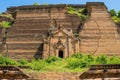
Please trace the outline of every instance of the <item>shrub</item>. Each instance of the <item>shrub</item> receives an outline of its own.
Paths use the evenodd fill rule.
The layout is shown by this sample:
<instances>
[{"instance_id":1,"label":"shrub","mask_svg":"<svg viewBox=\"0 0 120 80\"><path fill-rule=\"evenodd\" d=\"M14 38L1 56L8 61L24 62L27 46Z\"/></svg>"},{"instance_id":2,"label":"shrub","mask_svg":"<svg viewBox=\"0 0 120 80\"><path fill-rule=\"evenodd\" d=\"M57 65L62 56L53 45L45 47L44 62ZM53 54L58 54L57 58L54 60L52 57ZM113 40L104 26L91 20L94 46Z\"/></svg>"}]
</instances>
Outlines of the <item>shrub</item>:
<instances>
[{"instance_id":1,"label":"shrub","mask_svg":"<svg viewBox=\"0 0 120 80\"><path fill-rule=\"evenodd\" d=\"M34 70L39 71L44 69L46 64L45 61L41 60L36 60L34 58L30 64L30 67Z\"/></svg>"},{"instance_id":2,"label":"shrub","mask_svg":"<svg viewBox=\"0 0 120 80\"><path fill-rule=\"evenodd\" d=\"M12 24L10 24L12 23L7 21L3 21L1 22L0 23L0 27L6 28L10 28Z\"/></svg>"},{"instance_id":3,"label":"shrub","mask_svg":"<svg viewBox=\"0 0 120 80\"><path fill-rule=\"evenodd\" d=\"M71 57L80 59L83 58L83 54L79 53L77 53L71 56Z\"/></svg>"},{"instance_id":4,"label":"shrub","mask_svg":"<svg viewBox=\"0 0 120 80\"><path fill-rule=\"evenodd\" d=\"M35 6L39 6L40 4L36 2L32 5Z\"/></svg>"},{"instance_id":5,"label":"shrub","mask_svg":"<svg viewBox=\"0 0 120 80\"><path fill-rule=\"evenodd\" d=\"M115 56L113 56L109 58L108 57L107 62L109 64L120 64L120 58Z\"/></svg>"},{"instance_id":6,"label":"shrub","mask_svg":"<svg viewBox=\"0 0 120 80\"><path fill-rule=\"evenodd\" d=\"M19 60L19 64L22 66L27 65L29 62L25 59L24 58Z\"/></svg>"},{"instance_id":7,"label":"shrub","mask_svg":"<svg viewBox=\"0 0 120 80\"><path fill-rule=\"evenodd\" d=\"M3 65L18 65L18 63L14 60L8 57L3 57L1 54L0 57L0 64Z\"/></svg>"},{"instance_id":8,"label":"shrub","mask_svg":"<svg viewBox=\"0 0 120 80\"><path fill-rule=\"evenodd\" d=\"M67 67L71 69L80 68L87 67L87 63L88 64L85 60L76 58L68 58L67 61L68 62Z\"/></svg>"},{"instance_id":9,"label":"shrub","mask_svg":"<svg viewBox=\"0 0 120 80\"><path fill-rule=\"evenodd\" d=\"M80 17L83 22L87 19L86 11L85 8L77 9L74 8L70 6L67 7L67 12L70 14L76 15Z\"/></svg>"},{"instance_id":10,"label":"shrub","mask_svg":"<svg viewBox=\"0 0 120 80\"><path fill-rule=\"evenodd\" d=\"M54 56L52 57L48 57L45 61L48 63L50 63L60 60L60 58Z\"/></svg>"},{"instance_id":11,"label":"shrub","mask_svg":"<svg viewBox=\"0 0 120 80\"><path fill-rule=\"evenodd\" d=\"M117 14L115 10L113 9L111 9L110 12L111 16L116 16Z\"/></svg>"},{"instance_id":12,"label":"shrub","mask_svg":"<svg viewBox=\"0 0 120 80\"><path fill-rule=\"evenodd\" d=\"M107 56L103 55L101 55L96 58L96 62L98 62L98 64L107 64Z\"/></svg>"},{"instance_id":13,"label":"shrub","mask_svg":"<svg viewBox=\"0 0 120 80\"><path fill-rule=\"evenodd\" d=\"M83 60L87 62L87 65L91 65L94 64L94 57L91 55L87 55L85 56L84 56Z\"/></svg>"},{"instance_id":14,"label":"shrub","mask_svg":"<svg viewBox=\"0 0 120 80\"><path fill-rule=\"evenodd\" d=\"M112 19L116 24L120 23L120 18L116 17L118 16L113 16Z\"/></svg>"},{"instance_id":15,"label":"shrub","mask_svg":"<svg viewBox=\"0 0 120 80\"><path fill-rule=\"evenodd\" d=\"M13 19L12 14L7 14L3 13L1 14L0 15L1 16L6 18L10 18L13 22L14 21L14 17Z\"/></svg>"},{"instance_id":16,"label":"shrub","mask_svg":"<svg viewBox=\"0 0 120 80\"><path fill-rule=\"evenodd\" d=\"M74 69L75 68L80 67L80 60L76 58L70 58L67 60L68 64L67 67L70 68Z\"/></svg>"}]
</instances>

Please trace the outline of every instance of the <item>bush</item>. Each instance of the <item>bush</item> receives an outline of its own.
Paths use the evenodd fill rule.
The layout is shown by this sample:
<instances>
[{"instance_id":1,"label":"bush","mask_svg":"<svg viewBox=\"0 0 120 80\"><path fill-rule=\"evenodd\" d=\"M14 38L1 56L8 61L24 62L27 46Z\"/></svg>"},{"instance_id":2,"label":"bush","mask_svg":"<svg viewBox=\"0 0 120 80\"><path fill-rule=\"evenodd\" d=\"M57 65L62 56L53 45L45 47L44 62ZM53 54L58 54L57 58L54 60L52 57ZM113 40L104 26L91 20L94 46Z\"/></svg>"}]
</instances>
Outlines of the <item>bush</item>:
<instances>
[{"instance_id":1,"label":"bush","mask_svg":"<svg viewBox=\"0 0 120 80\"><path fill-rule=\"evenodd\" d=\"M110 12L111 16L116 16L117 14L115 10L113 9L111 9Z\"/></svg>"},{"instance_id":2,"label":"bush","mask_svg":"<svg viewBox=\"0 0 120 80\"><path fill-rule=\"evenodd\" d=\"M80 68L87 67L87 63L88 64L85 60L76 58L68 58L67 61L68 62L67 67L71 69Z\"/></svg>"},{"instance_id":3,"label":"bush","mask_svg":"<svg viewBox=\"0 0 120 80\"><path fill-rule=\"evenodd\" d=\"M34 58L30 64L30 67L34 70L39 71L44 69L46 64L45 61L41 60L36 60Z\"/></svg>"},{"instance_id":4,"label":"bush","mask_svg":"<svg viewBox=\"0 0 120 80\"><path fill-rule=\"evenodd\" d=\"M107 64L107 56L103 55L101 55L96 58L96 62L98 62L98 64Z\"/></svg>"},{"instance_id":5,"label":"bush","mask_svg":"<svg viewBox=\"0 0 120 80\"><path fill-rule=\"evenodd\" d=\"M80 60L76 58L70 58L67 60L68 64L67 67L69 68L73 68L72 69L80 67Z\"/></svg>"},{"instance_id":6,"label":"bush","mask_svg":"<svg viewBox=\"0 0 120 80\"><path fill-rule=\"evenodd\" d=\"M23 66L27 65L29 62L25 59L20 59L19 62L20 65Z\"/></svg>"},{"instance_id":7,"label":"bush","mask_svg":"<svg viewBox=\"0 0 120 80\"><path fill-rule=\"evenodd\" d=\"M48 59L44 60L37 59L39 60L34 59L30 62L29 63L26 59L22 59L18 62L17 62L12 59L8 57L4 57L0 55L0 65L12 65L19 66L17 65L23 66L27 66L31 67L32 70L37 71L69 71L67 72L77 70L77 71L81 71L83 69L87 69L89 65L105 64L120 64L120 57L112 56L114 57L108 57L104 55L101 55L97 57L95 57L91 55L85 55L77 53L78 54L75 54L72 56L68 58L63 59L56 57L49 57Z\"/></svg>"},{"instance_id":8,"label":"bush","mask_svg":"<svg viewBox=\"0 0 120 80\"><path fill-rule=\"evenodd\" d=\"M40 4L36 2L32 5L37 6L41 5Z\"/></svg>"},{"instance_id":9,"label":"bush","mask_svg":"<svg viewBox=\"0 0 120 80\"><path fill-rule=\"evenodd\" d=\"M60 60L60 58L54 56L52 57L48 57L45 61L48 63L50 63Z\"/></svg>"},{"instance_id":10,"label":"bush","mask_svg":"<svg viewBox=\"0 0 120 80\"><path fill-rule=\"evenodd\" d=\"M71 57L80 59L83 58L83 54L79 53L77 53L71 56Z\"/></svg>"},{"instance_id":11,"label":"bush","mask_svg":"<svg viewBox=\"0 0 120 80\"><path fill-rule=\"evenodd\" d=\"M0 56L0 65L18 65L18 63L14 60L8 57L3 57L1 54Z\"/></svg>"},{"instance_id":12,"label":"bush","mask_svg":"<svg viewBox=\"0 0 120 80\"><path fill-rule=\"evenodd\" d=\"M110 64L120 64L120 58L115 56L108 58L107 63Z\"/></svg>"},{"instance_id":13,"label":"bush","mask_svg":"<svg viewBox=\"0 0 120 80\"><path fill-rule=\"evenodd\" d=\"M86 8L76 9L70 6L67 7L67 12L70 14L79 16L83 22L87 19L87 17L86 13L87 13L85 9Z\"/></svg>"}]
</instances>

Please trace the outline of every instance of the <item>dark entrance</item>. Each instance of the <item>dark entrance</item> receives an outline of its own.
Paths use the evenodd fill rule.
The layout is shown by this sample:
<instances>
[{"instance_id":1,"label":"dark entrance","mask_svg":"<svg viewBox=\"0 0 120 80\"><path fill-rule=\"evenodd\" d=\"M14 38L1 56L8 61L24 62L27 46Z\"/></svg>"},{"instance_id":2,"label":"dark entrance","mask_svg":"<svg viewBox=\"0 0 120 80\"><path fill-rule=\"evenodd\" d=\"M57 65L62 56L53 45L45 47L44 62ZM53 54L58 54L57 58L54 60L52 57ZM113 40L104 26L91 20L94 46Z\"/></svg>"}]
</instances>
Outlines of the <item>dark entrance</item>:
<instances>
[{"instance_id":1,"label":"dark entrance","mask_svg":"<svg viewBox=\"0 0 120 80\"><path fill-rule=\"evenodd\" d=\"M61 49L58 54L58 57L63 58L64 57L63 52Z\"/></svg>"}]
</instances>

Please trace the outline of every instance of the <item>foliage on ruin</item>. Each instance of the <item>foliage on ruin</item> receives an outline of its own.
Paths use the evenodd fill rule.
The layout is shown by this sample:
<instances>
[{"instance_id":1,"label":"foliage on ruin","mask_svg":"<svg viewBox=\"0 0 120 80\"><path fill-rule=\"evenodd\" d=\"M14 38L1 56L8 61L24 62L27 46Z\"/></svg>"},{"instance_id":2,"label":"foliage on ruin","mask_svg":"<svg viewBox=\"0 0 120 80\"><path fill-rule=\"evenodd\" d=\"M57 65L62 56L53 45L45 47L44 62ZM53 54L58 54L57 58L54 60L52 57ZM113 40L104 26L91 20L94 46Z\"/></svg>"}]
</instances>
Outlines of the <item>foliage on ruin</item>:
<instances>
[{"instance_id":1,"label":"foliage on ruin","mask_svg":"<svg viewBox=\"0 0 120 80\"><path fill-rule=\"evenodd\" d=\"M0 13L0 16L6 18L10 19L10 21L4 20L0 22L0 27L5 28L10 28L12 24L12 23L14 20L14 19L11 14L6 13L2 13L1 15Z\"/></svg>"},{"instance_id":2,"label":"foliage on ruin","mask_svg":"<svg viewBox=\"0 0 120 80\"><path fill-rule=\"evenodd\" d=\"M68 58L63 59L56 57L49 57L49 58L45 60L39 59L35 60L37 59L34 59L30 62L25 59L22 59L18 61L18 62L8 57L4 57L0 55L0 65L8 65L23 66L28 66L32 68L29 70L36 71L47 72L51 71L62 72L79 72L83 71L82 72L88 69L89 65L93 65L106 64L120 64L120 57L113 56L109 57L108 57L105 55L96 56L90 55L85 55L78 53L77 53L72 56Z\"/></svg>"},{"instance_id":3,"label":"foliage on ruin","mask_svg":"<svg viewBox=\"0 0 120 80\"><path fill-rule=\"evenodd\" d=\"M84 22L87 18L86 12L85 8L83 8L77 9L70 6L69 7L68 5L67 10L69 14L73 14L78 16L82 19L80 20Z\"/></svg>"},{"instance_id":4,"label":"foliage on ruin","mask_svg":"<svg viewBox=\"0 0 120 80\"><path fill-rule=\"evenodd\" d=\"M41 5L40 4L36 2L32 5L37 6Z\"/></svg>"},{"instance_id":5,"label":"foliage on ruin","mask_svg":"<svg viewBox=\"0 0 120 80\"><path fill-rule=\"evenodd\" d=\"M38 6L41 5L46 6L49 4L47 3L40 4L36 2L32 5L34 6Z\"/></svg>"},{"instance_id":6,"label":"foliage on ruin","mask_svg":"<svg viewBox=\"0 0 120 80\"><path fill-rule=\"evenodd\" d=\"M113 9L111 9L110 12L112 19L116 24L120 24L120 11L117 12Z\"/></svg>"},{"instance_id":7,"label":"foliage on ruin","mask_svg":"<svg viewBox=\"0 0 120 80\"><path fill-rule=\"evenodd\" d=\"M10 28L12 24L12 23L7 21L4 21L0 22L0 27L5 28Z\"/></svg>"},{"instance_id":8,"label":"foliage on ruin","mask_svg":"<svg viewBox=\"0 0 120 80\"><path fill-rule=\"evenodd\" d=\"M1 17L3 17L11 19L12 22L14 19L11 14L1 13L3 14L0 14Z\"/></svg>"},{"instance_id":9,"label":"foliage on ruin","mask_svg":"<svg viewBox=\"0 0 120 80\"><path fill-rule=\"evenodd\" d=\"M0 65L18 65L18 62L8 57L3 57L1 54L0 57Z\"/></svg>"},{"instance_id":10,"label":"foliage on ruin","mask_svg":"<svg viewBox=\"0 0 120 80\"><path fill-rule=\"evenodd\" d=\"M117 16L117 14L115 10L113 9L111 9L110 12L111 16Z\"/></svg>"},{"instance_id":11,"label":"foliage on ruin","mask_svg":"<svg viewBox=\"0 0 120 80\"><path fill-rule=\"evenodd\" d=\"M120 18L116 17L118 16L113 16L112 19L116 24L119 24L120 22Z\"/></svg>"}]
</instances>

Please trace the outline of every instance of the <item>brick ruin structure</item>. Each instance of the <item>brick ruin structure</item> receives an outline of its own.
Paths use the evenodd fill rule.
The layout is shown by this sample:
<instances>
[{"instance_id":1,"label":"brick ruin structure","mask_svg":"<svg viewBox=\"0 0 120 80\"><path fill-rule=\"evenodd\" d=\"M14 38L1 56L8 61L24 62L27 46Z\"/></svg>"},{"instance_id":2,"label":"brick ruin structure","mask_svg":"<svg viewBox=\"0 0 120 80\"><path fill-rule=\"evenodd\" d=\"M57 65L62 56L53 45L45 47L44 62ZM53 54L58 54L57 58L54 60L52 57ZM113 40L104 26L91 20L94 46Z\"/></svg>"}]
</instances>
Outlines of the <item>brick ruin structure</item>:
<instances>
[{"instance_id":1,"label":"brick ruin structure","mask_svg":"<svg viewBox=\"0 0 120 80\"><path fill-rule=\"evenodd\" d=\"M11 7L7 9L8 13L12 14L15 19L15 20L11 28L9 28L8 32L7 41L9 56L13 58L14 59L18 59L23 58L32 59L33 57L38 58L46 58L49 56L53 56L62 57L60 58L68 57L78 52L81 52L86 54L101 55L99 54L114 55L120 55L120 47L119 42L120 44L119 37L118 28L112 20L107 8L104 3L100 2L88 2L85 4L81 4L77 5L71 4L67 5L65 4L49 5L45 5L33 6L35 5L25 6ZM73 7L77 9L84 8L87 12L88 17L84 24L80 24L82 23L81 19L77 15L71 14L69 14L67 10L67 6L69 6ZM76 34L80 37L76 37L74 33L78 33Z\"/></svg>"},{"instance_id":2,"label":"brick ruin structure","mask_svg":"<svg viewBox=\"0 0 120 80\"><path fill-rule=\"evenodd\" d=\"M60 26L56 29L53 29L53 30L49 32L49 36L45 39L44 40L43 44L44 42L43 53L43 58L46 58L50 56L57 56L63 58L68 57L74 54L75 53L80 52L79 49L80 51L79 44L80 41L77 37L76 39L75 37L72 30L69 29L69 30L65 28L61 25L58 25Z\"/></svg>"}]
</instances>

